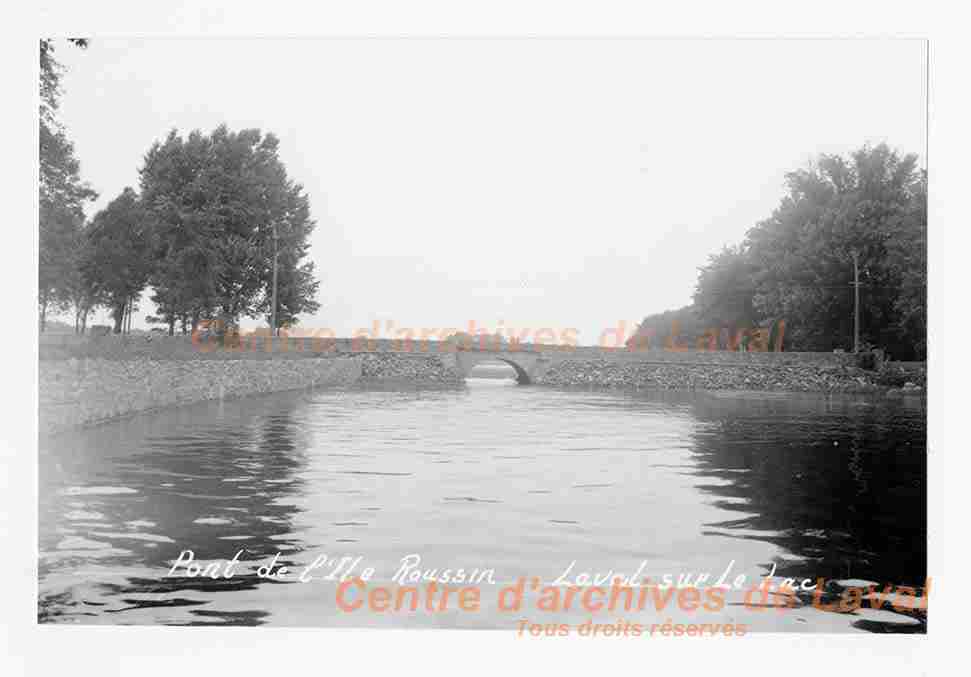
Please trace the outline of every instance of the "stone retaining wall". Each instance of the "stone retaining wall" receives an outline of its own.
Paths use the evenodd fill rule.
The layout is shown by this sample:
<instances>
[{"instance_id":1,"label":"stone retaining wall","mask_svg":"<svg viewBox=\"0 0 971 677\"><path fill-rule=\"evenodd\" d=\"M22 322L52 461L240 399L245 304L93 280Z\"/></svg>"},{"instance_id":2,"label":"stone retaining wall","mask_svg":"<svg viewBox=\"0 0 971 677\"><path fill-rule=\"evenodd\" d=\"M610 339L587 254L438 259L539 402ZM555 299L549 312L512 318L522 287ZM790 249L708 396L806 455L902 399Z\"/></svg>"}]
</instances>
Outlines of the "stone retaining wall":
<instances>
[{"instance_id":1,"label":"stone retaining wall","mask_svg":"<svg viewBox=\"0 0 971 677\"><path fill-rule=\"evenodd\" d=\"M192 343L188 338L153 335L90 337L41 336L39 369L40 431L49 432L162 407L294 389L383 382L449 386L462 383L465 377L456 354L437 343L420 344L410 352L389 352L398 342L378 340L371 345L350 339L336 339L329 351L316 351L302 339L279 339L261 349L252 344L234 350ZM570 349L527 348L519 366L529 363L530 377L538 385L628 388L850 392L878 391L887 386L924 389L926 380L925 372L894 375L892 382L881 381L881 373L855 368L855 355L836 353L747 353L691 351L629 351L582 347ZM517 350L495 355L515 362Z\"/></svg>"},{"instance_id":2,"label":"stone retaining wall","mask_svg":"<svg viewBox=\"0 0 971 677\"><path fill-rule=\"evenodd\" d=\"M170 336L154 333L134 335L83 336L71 334L41 334L39 344L39 356L42 361L74 358L131 359L143 358L160 359L228 359L232 360L309 359L327 356L362 353L400 353L424 356L436 355L446 357L455 353L456 345L433 340L407 341L386 339L298 337L241 337L239 346L224 348L205 340L192 341L188 336ZM508 356L513 357L518 353L544 353L560 357L670 363L753 365L758 364L777 365L806 364L834 366L855 364L855 356L851 353L789 352L761 352L645 350L588 346L554 346L524 344L508 349ZM479 351L474 343L472 351Z\"/></svg>"},{"instance_id":3,"label":"stone retaining wall","mask_svg":"<svg viewBox=\"0 0 971 677\"><path fill-rule=\"evenodd\" d=\"M590 360L565 360L554 363L536 380L537 384L562 387L575 386L590 386L638 389L764 390L822 392L876 392L885 389L878 383L878 373L841 365L804 363L774 364L755 362L749 365L712 363L706 364L643 362L594 359Z\"/></svg>"},{"instance_id":4,"label":"stone retaining wall","mask_svg":"<svg viewBox=\"0 0 971 677\"><path fill-rule=\"evenodd\" d=\"M460 384L464 379L455 366L454 356L377 353L337 355L304 359L233 359L228 355L212 355L207 359L90 358L40 361L39 366L39 427L44 434L164 407L305 388L347 386L359 382L409 383L433 386Z\"/></svg>"},{"instance_id":5,"label":"stone retaining wall","mask_svg":"<svg viewBox=\"0 0 971 677\"><path fill-rule=\"evenodd\" d=\"M222 398L230 399L256 394L304 388L349 385L360 378L361 358L320 358L311 360L248 361L244 360L168 360L138 359L134 360L76 359L41 362L39 366L39 430L43 434L159 408Z\"/></svg>"},{"instance_id":6,"label":"stone retaining wall","mask_svg":"<svg viewBox=\"0 0 971 677\"><path fill-rule=\"evenodd\" d=\"M461 384L464 380L464 376L457 368L455 356L447 354L437 355L416 355L401 353L375 353L359 355L362 362L361 373L361 380L366 382L385 381L395 381L430 384Z\"/></svg>"}]
</instances>

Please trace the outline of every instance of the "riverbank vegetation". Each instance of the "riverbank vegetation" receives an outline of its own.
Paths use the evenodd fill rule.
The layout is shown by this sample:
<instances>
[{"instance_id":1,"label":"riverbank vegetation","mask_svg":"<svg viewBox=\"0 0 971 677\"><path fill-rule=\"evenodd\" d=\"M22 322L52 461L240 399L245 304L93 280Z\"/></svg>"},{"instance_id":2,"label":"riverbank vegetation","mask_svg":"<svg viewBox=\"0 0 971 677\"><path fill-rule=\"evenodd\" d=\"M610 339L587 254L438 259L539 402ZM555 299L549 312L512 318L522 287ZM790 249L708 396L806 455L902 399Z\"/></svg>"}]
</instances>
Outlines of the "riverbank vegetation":
<instances>
[{"instance_id":1,"label":"riverbank vegetation","mask_svg":"<svg viewBox=\"0 0 971 677\"><path fill-rule=\"evenodd\" d=\"M43 333L49 313L73 310L75 331L84 332L89 315L99 306L111 312L114 333L125 331L144 291L150 290L158 313L147 320L163 327L169 334L194 331L202 321L217 321L224 327L235 327L241 317L275 319L277 328L295 325L300 314L316 312L318 283L312 262L307 259L314 223L305 189L289 177L279 155L279 140L255 128L233 132L224 125L207 134L197 130L184 135L175 130L149 147L139 172L139 190L127 187L89 221L83 208L98 196L82 179L74 148L57 116L62 68L54 57L54 41L40 41L40 124L39 323ZM87 47L86 40L70 40L79 48ZM276 313L272 306L276 287Z\"/></svg>"},{"instance_id":2,"label":"riverbank vegetation","mask_svg":"<svg viewBox=\"0 0 971 677\"><path fill-rule=\"evenodd\" d=\"M810 166L786 174L786 191L774 213L751 228L742 242L714 254L700 269L691 306L645 317L632 341L651 341L661 345L672 343L693 347L713 333L722 349L737 347L739 333L760 327L767 331L784 319L783 349L799 351L852 350L854 343L854 256L859 265L860 327L861 346L881 348L898 360L924 360L926 355L927 213L927 174L918 167L917 155L901 154L884 144L863 147L848 156L820 155Z\"/></svg>"}]
</instances>

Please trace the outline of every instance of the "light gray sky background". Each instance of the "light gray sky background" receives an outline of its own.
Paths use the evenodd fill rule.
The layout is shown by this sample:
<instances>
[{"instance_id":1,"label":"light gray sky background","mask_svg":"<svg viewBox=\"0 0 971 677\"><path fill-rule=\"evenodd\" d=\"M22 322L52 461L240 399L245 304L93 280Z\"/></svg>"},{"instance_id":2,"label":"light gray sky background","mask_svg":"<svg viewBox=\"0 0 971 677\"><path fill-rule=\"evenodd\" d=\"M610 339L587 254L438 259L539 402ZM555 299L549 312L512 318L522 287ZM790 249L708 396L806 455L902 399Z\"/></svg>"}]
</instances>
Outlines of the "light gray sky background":
<instances>
[{"instance_id":1,"label":"light gray sky background","mask_svg":"<svg viewBox=\"0 0 971 677\"><path fill-rule=\"evenodd\" d=\"M281 137L281 155L291 176L306 187L317 226L311 251L321 282L319 313L301 322L346 336L379 320L384 337L401 328L466 328L470 320L492 329L576 328L582 345L596 343L604 329L689 303L698 267L723 246L741 241L747 229L770 214L782 195L784 175L821 152L846 154L869 140L925 156L925 44L915 40L768 40L214 39L94 40L84 52L59 43L56 55L67 68L61 114L82 165L82 174L101 195L90 215L136 181L143 154L170 130L258 127ZM134 326L155 310L146 295Z\"/></svg>"}]
</instances>

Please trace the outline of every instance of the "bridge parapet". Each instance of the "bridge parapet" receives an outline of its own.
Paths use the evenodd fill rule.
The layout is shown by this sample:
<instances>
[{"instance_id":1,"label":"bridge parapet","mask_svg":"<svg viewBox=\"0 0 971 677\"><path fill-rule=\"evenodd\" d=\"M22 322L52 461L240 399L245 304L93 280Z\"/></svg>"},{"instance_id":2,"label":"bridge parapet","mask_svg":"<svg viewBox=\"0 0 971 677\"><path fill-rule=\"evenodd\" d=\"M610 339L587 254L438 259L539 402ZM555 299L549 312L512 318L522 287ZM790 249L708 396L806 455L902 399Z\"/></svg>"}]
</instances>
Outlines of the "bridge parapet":
<instances>
[{"instance_id":1,"label":"bridge parapet","mask_svg":"<svg viewBox=\"0 0 971 677\"><path fill-rule=\"evenodd\" d=\"M456 348L453 343L434 340L413 340L353 338L241 336L237 345L221 346L213 341L185 336L167 336L154 333L144 334L97 336L42 334L39 339L40 359L98 358L115 359L259 359L321 357L365 353L397 353L421 356L449 354L464 358L463 363L472 364L494 359L516 364L528 371L538 365L565 360L636 362L693 366L853 366L856 357L851 353L791 352L750 352L609 348L593 346L559 346L539 344L514 344L501 349L491 349L478 346Z\"/></svg>"}]
</instances>

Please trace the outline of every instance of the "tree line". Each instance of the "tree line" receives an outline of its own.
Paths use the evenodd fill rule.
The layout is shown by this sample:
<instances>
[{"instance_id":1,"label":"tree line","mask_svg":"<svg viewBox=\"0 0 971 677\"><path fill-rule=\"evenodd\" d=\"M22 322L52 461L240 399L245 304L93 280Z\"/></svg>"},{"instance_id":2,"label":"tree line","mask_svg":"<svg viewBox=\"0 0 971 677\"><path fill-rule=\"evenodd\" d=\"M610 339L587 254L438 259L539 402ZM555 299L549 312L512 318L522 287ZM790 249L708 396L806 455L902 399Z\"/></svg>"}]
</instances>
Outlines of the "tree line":
<instances>
[{"instance_id":1,"label":"tree line","mask_svg":"<svg viewBox=\"0 0 971 677\"><path fill-rule=\"evenodd\" d=\"M807 351L852 350L854 342L854 257L858 265L860 304L860 335L863 348L881 348L897 360L922 360L926 358L927 214L927 176L914 154L901 154L884 144L863 147L846 156L820 154L809 166L786 174L786 192L772 215L752 226L741 243L722 249L701 266L690 306L645 317L632 341L691 345L713 338L721 349L737 348L737 336L785 323L784 350Z\"/></svg>"},{"instance_id":2,"label":"tree line","mask_svg":"<svg viewBox=\"0 0 971 677\"><path fill-rule=\"evenodd\" d=\"M158 312L147 321L164 326L169 333L194 331L202 321L218 320L224 327L236 327L241 317L272 319L274 264L276 259L276 328L296 325L299 315L319 309L314 263L307 259L314 224L304 187L290 179L279 156L279 139L255 128L233 132L224 125L207 134L197 130L184 136L175 130L149 147L139 171L138 190L127 187L91 219L86 221L83 207L98 196L82 178L73 146L57 117L62 67L54 58L54 44L49 39L40 41L40 122L39 323L43 332L50 312L74 311L75 331L84 332L89 315L99 306L110 311L115 334L123 331L147 288ZM86 48L87 40L71 40L77 47Z\"/></svg>"}]
</instances>

